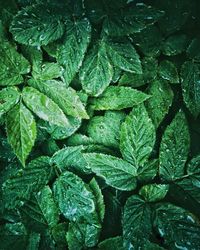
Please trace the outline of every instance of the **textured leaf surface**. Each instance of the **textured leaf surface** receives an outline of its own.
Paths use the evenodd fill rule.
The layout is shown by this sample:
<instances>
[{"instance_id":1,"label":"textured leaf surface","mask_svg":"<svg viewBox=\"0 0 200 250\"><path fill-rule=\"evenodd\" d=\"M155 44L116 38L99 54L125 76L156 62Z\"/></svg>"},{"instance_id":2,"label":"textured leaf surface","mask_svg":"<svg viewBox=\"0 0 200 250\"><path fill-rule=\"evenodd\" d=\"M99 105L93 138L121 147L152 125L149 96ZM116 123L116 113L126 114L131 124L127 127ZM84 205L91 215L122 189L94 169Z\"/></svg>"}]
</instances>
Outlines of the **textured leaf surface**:
<instances>
[{"instance_id":1,"label":"textured leaf surface","mask_svg":"<svg viewBox=\"0 0 200 250\"><path fill-rule=\"evenodd\" d=\"M175 64L170 61L166 60L165 60L161 62L159 66L159 75L164 79L168 81L173 84L178 84L179 82L179 78L178 71L175 65Z\"/></svg>"},{"instance_id":2,"label":"textured leaf surface","mask_svg":"<svg viewBox=\"0 0 200 250\"><path fill-rule=\"evenodd\" d=\"M110 238L103 241L99 243L98 248L98 249L103 250L124 250L123 244L123 240L122 237L118 236L116 237Z\"/></svg>"},{"instance_id":3,"label":"textured leaf surface","mask_svg":"<svg viewBox=\"0 0 200 250\"><path fill-rule=\"evenodd\" d=\"M160 162L160 174L163 179L169 180L173 180L182 176L183 176L184 172L184 168L188 155L190 143L190 137L187 123L186 118L183 112L181 111L177 113L175 117L171 123L166 129L163 136L161 141L159 158Z\"/></svg>"},{"instance_id":4,"label":"textured leaf surface","mask_svg":"<svg viewBox=\"0 0 200 250\"><path fill-rule=\"evenodd\" d=\"M139 194L148 202L153 202L161 200L165 197L169 189L169 185L159 184L149 184L144 186L140 189Z\"/></svg>"},{"instance_id":5,"label":"textured leaf surface","mask_svg":"<svg viewBox=\"0 0 200 250\"><path fill-rule=\"evenodd\" d=\"M126 247L130 246L134 246L135 249L140 246L146 241L147 241L150 235L152 229L151 216L151 210L148 204L142 199L138 196L136 195L132 195L134 196L129 197L125 205L122 219L123 231L123 235Z\"/></svg>"},{"instance_id":6,"label":"textured leaf surface","mask_svg":"<svg viewBox=\"0 0 200 250\"><path fill-rule=\"evenodd\" d=\"M157 205L156 216L155 220L154 225L162 238L164 238L166 247L170 249L184 248L191 249L198 249L200 246L200 227L199 223L195 217L191 214L182 208L173 205L168 203L164 204Z\"/></svg>"},{"instance_id":7,"label":"textured leaf surface","mask_svg":"<svg viewBox=\"0 0 200 250\"><path fill-rule=\"evenodd\" d=\"M95 143L102 144L106 146L115 148L119 147L120 129L121 125L125 118L125 113L120 111L106 111L104 116L95 116L91 119L88 125L87 131L89 136L93 139Z\"/></svg>"},{"instance_id":8,"label":"textured leaf surface","mask_svg":"<svg viewBox=\"0 0 200 250\"><path fill-rule=\"evenodd\" d=\"M6 123L7 134L9 142L11 145L15 153L21 162L23 166L25 166L25 162L34 144L36 137L36 124L33 116L29 110L21 103L15 106L12 110L10 110L7 116Z\"/></svg>"},{"instance_id":9,"label":"textured leaf surface","mask_svg":"<svg viewBox=\"0 0 200 250\"><path fill-rule=\"evenodd\" d=\"M111 65L106 52L106 48L104 43L103 41L94 47L86 57L83 63L83 65L80 71L80 79L82 84L82 88L86 91L86 93L92 96L99 96L106 88L110 83L112 79L113 74L113 70L112 65Z\"/></svg>"},{"instance_id":10,"label":"textured leaf surface","mask_svg":"<svg viewBox=\"0 0 200 250\"><path fill-rule=\"evenodd\" d=\"M0 116L9 111L14 105L18 103L20 96L19 92L18 92L17 88L13 87L7 87L9 88L5 88L0 91Z\"/></svg>"},{"instance_id":11,"label":"textured leaf surface","mask_svg":"<svg viewBox=\"0 0 200 250\"><path fill-rule=\"evenodd\" d=\"M28 228L33 229L37 231L42 232L49 227L51 228L57 224L59 220L59 213L58 208L55 203L53 199L52 192L48 185L44 187L38 193L34 194L30 201L27 203L20 209L21 215L26 224Z\"/></svg>"},{"instance_id":12,"label":"textured leaf surface","mask_svg":"<svg viewBox=\"0 0 200 250\"><path fill-rule=\"evenodd\" d=\"M41 92L45 94L50 98L62 109L65 114L76 117L88 119L89 118L86 111L84 106L75 90L70 87L67 88L63 82L55 80L42 81L38 80L32 80L34 79L30 80L29 81L29 85L33 87L38 89Z\"/></svg>"},{"instance_id":13,"label":"textured leaf surface","mask_svg":"<svg viewBox=\"0 0 200 250\"><path fill-rule=\"evenodd\" d=\"M181 177L180 179L175 182L175 186L176 185L183 191L186 196L188 196L194 200L198 203L200 203L200 157L199 155L195 157L188 163L186 171L186 174Z\"/></svg>"},{"instance_id":14,"label":"textured leaf surface","mask_svg":"<svg viewBox=\"0 0 200 250\"><path fill-rule=\"evenodd\" d=\"M15 47L11 46L7 41L1 41L0 46L0 86L18 85L19 84L23 82L23 77L22 75L29 73L30 69L30 66L28 61L20 54L16 51Z\"/></svg>"},{"instance_id":15,"label":"textured leaf surface","mask_svg":"<svg viewBox=\"0 0 200 250\"><path fill-rule=\"evenodd\" d=\"M123 158L129 162L138 169L139 167L144 165L151 153L153 149L155 142L155 129L153 125L143 104L135 107L127 117L121 128L120 146L120 150L123 156Z\"/></svg>"},{"instance_id":16,"label":"textured leaf surface","mask_svg":"<svg viewBox=\"0 0 200 250\"><path fill-rule=\"evenodd\" d=\"M89 21L86 19L80 19L82 20L78 20L71 22L72 21L67 21L66 26L65 36L66 36L64 41L62 45L58 47L57 54L57 59L60 64L64 66L65 70L64 75L65 81L67 85L72 81L75 75L78 71L81 65L89 43L90 42L90 38L91 28Z\"/></svg>"},{"instance_id":17,"label":"textured leaf surface","mask_svg":"<svg viewBox=\"0 0 200 250\"><path fill-rule=\"evenodd\" d=\"M199 115L200 111L200 65L189 61L184 63L181 70L182 84L182 88L184 101L187 107L194 116L195 117L197 117Z\"/></svg>"},{"instance_id":18,"label":"textured leaf surface","mask_svg":"<svg viewBox=\"0 0 200 250\"><path fill-rule=\"evenodd\" d=\"M55 182L53 186L54 196L54 197L58 204L61 212L66 218L73 221L78 220L82 218L86 218L90 216L90 214L94 212L95 207L93 194L88 189L87 191L86 185L79 177L74 174L70 172L67 171L61 175L60 176Z\"/></svg>"},{"instance_id":19,"label":"textured leaf surface","mask_svg":"<svg viewBox=\"0 0 200 250\"><path fill-rule=\"evenodd\" d=\"M142 72L141 64L139 56L136 51L134 47L128 42L122 43L118 42L114 42L108 41L106 44L106 46L107 52L112 61L114 65L122 69L122 70L134 73L141 74Z\"/></svg>"},{"instance_id":20,"label":"textured leaf surface","mask_svg":"<svg viewBox=\"0 0 200 250\"><path fill-rule=\"evenodd\" d=\"M147 91L148 94L152 96L151 98L146 101L146 105L148 113L154 124L156 128L158 127L164 118L167 114L172 103L174 95L172 90L170 86L167 82L165 82L162 80L154 80L150 85Z\"/></svg>"},{"instance_id":21,"label":"textured leaf surface","mask_svg":"<svg viewBox=\"0 0 200 250\"><path fill-rule=\"evenodd\" d=\"M136 185L136 171L134 167L135 166L133 166L127 162L119 158L108 155L95 153L86 153L88 154L83 154L83 155L86 160L92 171L105 180L107 184L120 190L131 190L135 189Z\"/></svg>"},{"instance_id":22,"label":"textured leaf surface","mask_svg":"<svg viewBox=\"0 0 200 250\"><path fill-rule=\"evenodd\" d=\"M30 162L26 167L26 168L19 170L8 178L5 181L2 186L3 194L5 205L5 207L10 208L14 208L17 206L22 206L25 201L29 200L32 193L33 192L38 192L42 187L46 185L49 180L49 178L51 174L51 168L49 164L49 157L40 157Z\"/></svg>"},{"instance_id":23,"label":"textured leaf surface","mask_svg":"<svg viewBox=\"0 0 200 250\"><path fill-rule=\"evenodd\" d=\"M40 92L37 90L31 87L25 87L22 94L23 100L29 109L31 109L36 115L42 119L59 126L64 127L68 125L68 121L62 110L60 109L58 105L45 95Z\"/></svg>"},{"instance_id":24,"label":"textured leaf surface","mask_svg":"<svg viewBox=\"0 0 200 250\"><path fill-rule=\"evenodd\" d=\"M29 6L25 8L18 12L18 13L14 18L10 27L10 31L13 35L15 40L20 43L27 45L35 46L46 45L51 42L61 37L64 31L64 26L60 20L60 16L56 13L56 9L49 6L42 5L38 4L40 5L35 5Z\"/></svg>"},{"instance_id":25,"label":"textured leaf surface","mask_svg":"<svg viewBox=\"0 0 200 250\"><path fill-rule=\"evenodd\" d=\"M102 95L92 101L93 108L96 110L120 110L126 108L132 107L141 103L150 97L148 95L140 91L127 87L109 86L106 90Z\"/></svg>"}]
</instances>

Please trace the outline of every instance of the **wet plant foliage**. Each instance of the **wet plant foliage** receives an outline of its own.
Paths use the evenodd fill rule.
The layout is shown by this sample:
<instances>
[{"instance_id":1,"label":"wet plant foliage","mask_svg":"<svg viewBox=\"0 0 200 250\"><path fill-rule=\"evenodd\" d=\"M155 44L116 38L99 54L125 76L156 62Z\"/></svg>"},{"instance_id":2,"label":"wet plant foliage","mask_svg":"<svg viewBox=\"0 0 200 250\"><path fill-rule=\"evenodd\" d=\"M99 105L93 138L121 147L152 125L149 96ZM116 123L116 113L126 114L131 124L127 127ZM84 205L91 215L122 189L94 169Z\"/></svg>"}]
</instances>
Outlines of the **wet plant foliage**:
<instances>
[{"instance_id":1,"label":"wet plant foliage","mask_svg":"<svg viewBox=\"0 0 200 250\"><path fill-rule=\"evenodd\" d=\"M35 250L99 250L158 250L169 249L200 250L200 76L200 2L196 0L113 0L0 0L0 250Z\"/></svg>"}]
</instances>

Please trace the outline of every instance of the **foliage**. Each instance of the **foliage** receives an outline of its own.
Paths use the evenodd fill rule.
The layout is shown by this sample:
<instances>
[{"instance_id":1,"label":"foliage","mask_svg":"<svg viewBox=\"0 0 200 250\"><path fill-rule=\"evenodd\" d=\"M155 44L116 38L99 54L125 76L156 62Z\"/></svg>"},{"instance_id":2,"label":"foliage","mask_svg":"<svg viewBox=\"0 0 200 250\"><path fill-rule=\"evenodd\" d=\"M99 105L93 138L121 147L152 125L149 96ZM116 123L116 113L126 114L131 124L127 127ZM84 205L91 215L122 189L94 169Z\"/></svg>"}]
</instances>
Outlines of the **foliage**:
<instances>
[{"instance_id":1,"label":"foliage","mask_svg":"<svg viewBox=\"0 0 200 250\"><path fill-rule=\"evenodd\" d=\"M0 249L5 250L15 249L46 250L80 250L84 249L115 250L145 249L143 250L181 249L200 250L200 100L200 47L199 19L200 5L198 0L79 0L7 0L0 3Z\"/></svg>"}]
</instances>

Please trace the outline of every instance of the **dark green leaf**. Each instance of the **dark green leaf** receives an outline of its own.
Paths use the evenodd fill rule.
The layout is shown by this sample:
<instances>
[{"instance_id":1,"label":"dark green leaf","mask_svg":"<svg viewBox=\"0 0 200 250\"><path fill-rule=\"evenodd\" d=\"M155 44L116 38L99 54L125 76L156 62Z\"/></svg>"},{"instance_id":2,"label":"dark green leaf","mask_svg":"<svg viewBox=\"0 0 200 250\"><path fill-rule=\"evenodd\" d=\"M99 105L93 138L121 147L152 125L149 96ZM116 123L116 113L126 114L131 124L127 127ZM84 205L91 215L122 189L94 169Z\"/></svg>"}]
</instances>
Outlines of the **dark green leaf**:
<instances>
[{"instance_id":1,"label":"dark green leaf","mask_svg":"<svg viewBox=\"0 0 200 250\"><path fill-rule=\"evenodd\" d=\"M159 184L149 184L144 186L140 189L139 194L148 202L155 202L164 199L169 189L169 185Z\"/></svg>"},{"instance_id":2,"label":"dark green leaf","mask_svg":"<svg viewBox=\"0 0 200 250\"><path fill-rule=\"evenodd\" d=\"M179 77L177 69L175 65L175 64L170 61L166 60L165 60L161 62L159 66L159 75L164 79L168 81L173 84L177 84L181 81L179 81Z\"/></svg>"},{"instance_id":3,"label":"dark green leaf","mask_svg":"<svg viewBox=\"0 0 200 250\"><path fill-rule=\"evenodd\" d=\"M40 92L37 90L31 87L25 87L22 94L23 100L29 109L31 109L38 117L51 123L62 127L68 126L69 123L68 120L61 109L60 109L58 105L45 95Z\"/></svg>"},{"instance_id":4,"label":"dark green leaf","mask_svg":"<svg viewBox=\"0 0 200 250\"><path fill-rule=\"evenodd\" d=\"M50 6L38 4L39 5L35 5L29 6L23 9L17 13L13 20L10 28L10 32L12 33L15 40L20 43L27 45L35 46L46 45L51 42L61 37L64 31L64 26L60 19L61 19L58 13L56 13L56 8Z\"/></svg>"},{"instance_id":5,"label":"dark green leaf","mask_svg":"<svg viewBox=\"0 0 200 250\"><path fill-rule=\"evenodd\" d=\"M142 104L135 107L127 117L121 128L120 146L120 150L125 160L131 163L134 167L138 169L139 167L144 165L147 161L153 149L155 142L155 129L153 125L143 104Z\"/></svg>"},{"instance_id":6,"label":"dark green leaf","mask_svg":"<svg viewBox=\"0 0 200 250\"><path fill-rule=\"evenodd\" d=\"M97 98L92 100L92 105L94 110L120 110L126 108L132 107L141 103L148 99L150 96L140 91L127 87L109 86L106 90L102 95Z\"/></svg>"},{"instance_id":7,"label":"dark green leaf","mask_svg":"<svg viewBox=\"0 0 200 250\"><path fill-rule=\"evenodd\" d=\"M29 110L21 103L19 103L12 109L9 112L6 119L6 125L8 140L12 147L19 160L20 160L23 166L25 166L25 164L26 160L34 145L36 137L36 124L33 116Z\"/></svg>"},{"instance_id":8,"label":"dark green leaf","mask_svg":"<svg viewBox=\"0 0 200 250\"><path fill-rule=\"evenodd\" d=\"M126 191L135 189L136 185L136 168L127 162L119 158L108 155L95 153L85 153L83 155L92 171L105 180L107 184L120 190L124 190Z\"/></svg>"},{"instance_id":9,"label":"dark green leaf","mask_svg":"<svg viewBox=\"0 0 200 250\"><path fill-rule=\"evenodd\" d=\"M159 158L160 162L160 174L163 179L168 180L173 180L182 176L183 176L184 172L184 167L188 156L190 144L190 138L189 131L186 118L184 113L181 111L179 111L171 123L166 129L163 136L161 141Z\"/></svg>"}]
</instances>

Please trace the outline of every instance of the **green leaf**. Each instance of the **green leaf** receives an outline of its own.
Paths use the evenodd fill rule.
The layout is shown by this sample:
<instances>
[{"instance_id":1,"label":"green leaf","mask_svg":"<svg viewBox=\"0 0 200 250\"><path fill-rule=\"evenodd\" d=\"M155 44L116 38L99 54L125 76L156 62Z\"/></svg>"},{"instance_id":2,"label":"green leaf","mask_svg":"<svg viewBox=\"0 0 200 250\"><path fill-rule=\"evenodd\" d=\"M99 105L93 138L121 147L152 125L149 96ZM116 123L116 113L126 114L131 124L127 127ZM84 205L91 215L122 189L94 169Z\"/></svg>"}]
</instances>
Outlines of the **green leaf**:
<instances>
[{"instance_id":1,"label":"green leaf","mask_svg":"<svg viewBox=\"0 0 200 250\"><path fill-rule=\"evenodd\" d=\"M64 41L61 46L58 46L57 53L57 57L58 63L59 63L65 68L64 77L66 84L69 85L71 81L72 81L82 64L90 39L91 27L89 22L85 17L84 19L71 21L69 20L66 21L66 26L65 37Z\"/></svg>"},{"instance_id":2,"label":"green leaf","mask_svg":"<svg viewBox=\"0 0 200 250\"><path fill-rule=\"evenodd\" d=\"M63 69L59 64L55 63L50 63L48 62L34 67L32 73L33 77L39 81L41 80L42 81L51 80L55 78L61 77L63 73Z\"/></svg>"},{"instance_id":3,"label":"green leaf","mask_svg":"<svg viewBox=\"0 0 200 250\"><path fill-rule=\"evenodd\" d=\"M12 147L19 160L20 160L23 166L25 166L25 164L26 160L34 145L36 137L36 124L33 116L29 110L21 103L19 103L12 109L9 112L6 119L6 125L8 140Z\"/></svg>"},{"instance_id":4,"label":"green leaf","mask_svg":"<svg viewBox=\"0 0 200 250\"><path fill-rule=\"evenodd\" d=\"M152 24L158 20L164 15L163 11L156 10L156 9L146 5L143 3L139 3L135 5L135 6L127 8L127 10L115 11L112 15L107 17L104 22L103 26L104 32L110 36L123 36L139 32L144 29L147 25L151 25Z\"/></svg>"},{"instance_id":5,"label":"green leaf","mask_svg":"<svg viewBox=\"0 0 200 250\"><path fill-rule=\"evenodd\" d=\"M159 68L159 75L164 79L168 81L172 84L176 84L180 83L179 78L178 71L175 65L175 64L170 61L166 60L164 60L160 63Z\"/></svg>"},{"instance_id":6,"label":"green leaf","mask_svg":"<svg viewBox=\"0 0 200 250\"><path fill-rule=\"evenodd\" d=\"M52 192L48 185L44 187L37 193L32 196L30 201L20 208L20 213L25 224L30 230L35 230L40 233L44 232L49 226L51 228L57 224L59 220L59 214L58 209L54 201L52 196Z\"/></svg>"},{"instance_id":7,"label":"green leaf","mask_svg":"<svg viewBox=\"0 0 200 250\"><path fill-rule=\"evenodd\" d=\"M49 164L49 157L44 156L42 157L37 158L29 163L26 167L26 168L18 170L18 171L5 180L2 186L3 198L4 204L6 208L10 208L10 209L21 206L23 205L25 201L29 200L33 192L38 192L41 188L45 186L49 180L51 173L52 170Z\"/></svg>"},{"instance_id":8,"label":"green leaf","mask_svg":"<svg viewBox=\"0 0 200 250\"><path fill-rule=\"evenodd\" d=\"M62 172L65 170L69 169L72 170L77 170L78 172L85 173L91 173L91 170L83 156L83 151L87 148L81 145L80 146L68 147L62 149L56 152L53 156L51 162L52 160L52 163L56 164Z\"/></svg>"},{"instance_id":9,"label":"green leaf","mask_svg":"<svg viewBox=\"0 0 200 250\"><path fill-rule=\"evenodd\" d=\"M105 214L105 207L104 200L101 189L100 188L96 180L95 179L94 177L90 182L89 185L89 187L92 191L95 197L96 211L98 215L99 221L101 223L103 223L104 218Z\"/></svg>"},{"instance_id":10,"label":"green leaf","mask_svg":"<svg viewBox=\"0 0 200 250\"><path fill-rule=\"evenodd\" d=\"M16 48L11 45L6 41L1 41L0 46L0 55L1 53L0 60L0 86L4 86L17 85L23 82L23 76L21 76L30 72L30 66L28 61L20 54L16 51Z\"/></svg>"},{"instance_id":11,"label":"green leaf","mask_svg":"<svg viewBox=\"0 0 200 250\"><path fill-rule=\"evenodd\" d=\"M103 241L98 244L98 249L101 250L124 250L123 244L123 240L121 236L117 236L117 237L110 238Z\"/></svg>"},{"instance_id":12,"label":"green leaf","mask_svg":"<svg viewBox=\"0 0 200 250\"><path fill-rule=\"evenodd\" d=\"M142 69L140 59L135 49L130 42L127 41L123 42L119 42L107 41L106 44L106 49L109 56L113 64L123 70L126 71L133 73L141 74L142 73Z\"/></svg>"},{"instance_id":13,"label":"green leaf","mask_svg":"<svg viewBox=\"0 0 200 250\"><path fill-rule=\"evenodd\" d=\"M95 116L91 118L87 128L87 133L89 137L93 139L94 142L98 144L102 144L109 147L118 148L119 146L120 131L120 127L125 118L125 113L121 111L106 111L104 116Z\"/></svg>"},{"instance_id":14,"label":"green leaf","mask_svg":"<svg viewBox=\"0 0 200 250\"><path fill-rule=\"evenodd\" d=\"M156 26L147 26L146 28L139 32L131 36L132 41L138 46L144 55L150 57L154 57L159 56L161 48L162 40L161 32L159 30Z\"/></svg>"},{"instance_id":15,"label":"green leaf","mask_svg":"<svg viewBox=\"0 0 200 250\"><path fill-rule=\"evenodd\" d=\"M179 111L171 123L166 129L163 135L160 147L160 152L159 156L160 164L159 171L160 169L160 175L162 179L169 180L174 180L184 175L184 167L188 156L190 144L190 138L189 131L186 118L184 113L181 111Z\"/></svg>"},{"instance_id":16,"label":"green leaf","mask_svg":"<svg viewBox=\"0 0 200 250\"><path fill-rule=\"evenodd\" d=\"M143 165L144 166L139 166L138 170L137 168L138 179L141 183L145 183L146 182L152 181L158 172L159 162L156 158L155 160L150 160Z\"/></svg>"},{"instance_id":17,"label":"green leaf","mask_svg":"<svg viewBox=\"0 0 200 250\"><path fill-rule=\"evenodd\" d=\"M80 70L80 78L82 86L82 87L86 92L88 94L92 96L99 96L106 88L110 83L112 79L113 75L113 69L107 56L105 43L102 41L94 47L92 49L86 57Z\"/></svg>"},{"instance_id":18,"label":"green leaf","mask_svg":"<svg viewBox=\"0 0 200 250\"><path fill-rule=\"evenodd\" d=\"M200 111L200 65L189 61L184 63L181 69L182 85L182 89L184 101L187 107L193 115L195 117L197 117L199 115Z\"/></svg>"},{"instance_id":19,"label":"green leaf","mask_svg":"<svg viewBox=\"0 0 200 250\"><path fill-rule=\"evenodd\" d=\"M121 129L120 146L120 150L123 156L123 158L133 165L137 169L142 166L146 163L153 149L155 142L155 129L153 125L143 104L142 104L135 107L127 117L124 123L122 124Z\"/></svg>"},{"instance_id":20,"label":"green leaf","mask_svg":"<svg viewBox=\"0 0 200 250\"><path fill-rule=\"evenodd\" d=\"M181 35L177 34L179 35L173 35L167 38L167 39L163 44L162 51L164 55L171 56L177 55L185 51L187 47L188 43L188 39L186 35Z\"/></svg>"},{"instance_id":21,"label":"green leaf","mask_svg":"<svg viewBox=\"0 0 200 250\"><path fill-rule=\"evenodd\" d=\"M156 3L156 7L160 9L165 11L165 15L158 22L159 26L161 30L166 36L172 33L179 31L186 22L191 14L191 12L194 6L194 2L189 2L186 0L175 0L177 1L172 0L162 1L157 0Z\"/></svg>"},{"instance_id":22,"label":"green leaf","mask_svg":"<svg viewBox=\"0 0 200 250\"><path fill-rule=\"evenodd\" d=\"M176 185L183 191L186 196L188 196L194 200L198 203L200 203L200 155L199 155L195 157L188 163L186 170L186 174L182 176L179 180L175 181L175 185Z\"/></svg>"},{"instance_id":23,"label":"green leaf","mask_svg":"<svg viewBox=\"0 0 200 250\"><path fill-rule=\"evenodd\" d=\"M64 113L71 116L80 118L87 119L89 118L86 111L84 106L79 97L76 91L70 87L66 87L63 82L55 80L42 81L33 79L32 79L28 81L29 85L37 89L41 92L46 95L50 98L62 109Z\"/></svg>"},{"instance_id":24,"label":"green leaf","mask_svg":"<svg viewBox=\"0 0 200 250\"><path fill-rule=\"evenodd\" d=\"M9 87L2 89L0 92L0 116L1 116L6 113L16 104L17 104L20 98L20 93L19 93L17 88L13 87Z\"/></svg>"},{"instance_id":25,"label":"green leaf","mask_svg":"<svg viewBox=\"0 0 200 250\"><path fill-rule=\"evenodd\" d=\"M167 249L178 249L182 248L191 249L198 249L200 246L200 226L198 221L193 215L182 208L173 205L169 203L166 203L157 205L155 218L154 222L154 226L159 234L164 240Z\"/></svg>"},{"instance_id":26,"label":"green leaf","mask_svg":"<svg viewBox=\"0 0 200 250\"><path fill-rule=\"evenodd\" d=\"M83 155L92 171L98 176L102 177L108 185L109 185L117 189L127 191L132 190L136 188L136 168L127 162L119 158L104 154L96 153L84 153Z\"/></svg>"},{"instance_id":27,"label":"green leaf","mask_svg":"<svg viewBox=\"0 0 200 250\"><path fill-rule=\"evenodd\" d=\"M23 89L22 96L23 100L29 109L31 109L38 117L51 123L62 127L68 126L69 123L68 120L61 109L60 109L58 105L45 95L37 90L31 87L26 87Z\"/></svg>"},{"instance_id":28,"label":"green leaf","mask_svg":"<svg viewBox=\"0 0 200 250\"><path fill-rule=\"evenodd\" d=\"M148 202L155 202L164 199L169 189L169 185L159 184L149 184L144 186L140 189L139 194Z\"/></svg>"},{"instance_id":29,"label":"green leaf","mask_svg":"<svg viewBox=\"0 0 200 250\"><path fill-rule=\"evenodd\" d=\"M140 91L133 89L129 87L109 86L106 90L102 95L97 98L92 100L92 106L94 110L120 110L126 108L132 107L141 103L148 99L149 97L148 95Z\"/></svg>"},{"instance_id":30,"label":"green leaf","mask_svg":"<svg viewBox=\"0 0 200 250\"><path fill-rule=\"evenodd\" d=\"M169 109L172 104L174 96L173 92L169 84L166 82L162 80L156 80L152 81L148 89L147 88L147 93L152 96L151 98L146 101L146 107L150 117L156 129L157 128L158 128L160 124L168 113Z\"/></svg>"},{"instance_id":31,"label":"green leaf","mask_svg":"<svg viewBox=\"0 0 200 250\"><path fill-rule=\"evenodd\" d=\"M38 4L36 5L28 6L17 13L12 22L10 29L10 31L13 35L14 39L18 42L26 45L37 46L46 45L51 42L60 38L63 34L64 30L64 26L60 19L60 15L58 14L55 6Z\"/></svg>"},{"instance_id":32,"label":"green leaf","mask_svg":"<svg viewBox=\"0 0 200 250\"><path fill-rule=\"evenodd\" d=\"M81 125L81 119L79 118L74 117L70 116L67 116L69 124L68 125L68 126L63 127L55 125L45 121L41 120L37 123L38 127L43 131L49 133L52 138L56 140L62 140L67 138L73 134L78 130Z\"/></svg>"},{"instance_id":33,"label":"green leaf","mask_svg":"<svg viewBox=\"0 0 200 250\"><path fill-rule=\"evenodd\" d=\"M85 183L79 177L72 173L67 171L66 171L58 177L56 180L53 185L53 189L54 197L58 204L61 212L67 219L74 221L84 218L90 217L90 214L94 212L95 208L94 200L94 196L87 188Z\"/></svg>"},{"instance_id":34,"label":"green leaf","mask_svg":"<svg viewBox=\"0 0 200 250\"><path fill-rule=\"evenodd\" d=\"M152 230L152 222L151 224L152 216L150 206L141 198L137 195L132 195L134 196L129 197L125 205L122 220L124 244L127 247L135 246L134 247L133 249L140 249L138 248L145 243L149 238L150 234Z\"/></svg>"},{"instance_id":35,"label":"green leaf","mask_svg":"<svg viewBox=\"0 0 200 250\"><path fill-rule=\"evenodd\" d=\"M198 62L200 62L200 52L199 54L200 48L200 39L198 38L194 38L191 42L187 49L187 55L192 59Z\"/></svg>"}]
</instances>

